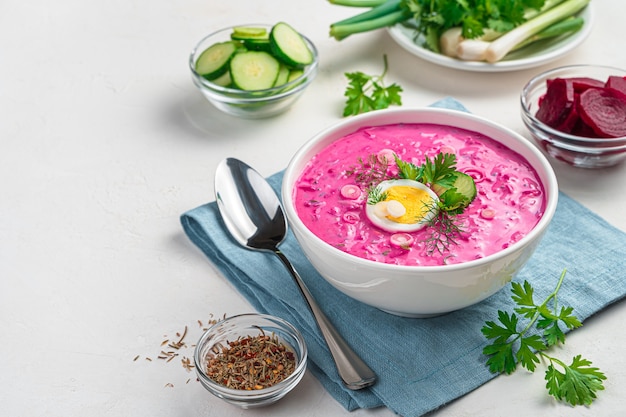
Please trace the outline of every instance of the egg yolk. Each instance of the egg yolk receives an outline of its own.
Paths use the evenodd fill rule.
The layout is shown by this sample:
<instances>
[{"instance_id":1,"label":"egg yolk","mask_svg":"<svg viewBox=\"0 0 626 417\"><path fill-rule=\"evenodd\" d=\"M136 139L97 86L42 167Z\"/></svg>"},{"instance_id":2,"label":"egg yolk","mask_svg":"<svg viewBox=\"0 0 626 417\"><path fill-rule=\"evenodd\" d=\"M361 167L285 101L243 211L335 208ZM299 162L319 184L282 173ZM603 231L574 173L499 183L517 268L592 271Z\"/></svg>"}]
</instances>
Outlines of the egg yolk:
<instances>
[{"instance_id":1,"label":"egg yolk","mask_svg":"<svg viewBox=\"0 0 626 417\"><path fill-rule=\"evenodd\" d=\"M403 215L396 217L386 216L388 219L397 223L408 224L413 224L422 221L431 210L434 202L433 199L426 190L421 189L411 186L397 185L389 187L385 190L386 196L385 201L389 201L394 200L399 202L405 207L406 211Z\"/></svg>"}]
</instances>

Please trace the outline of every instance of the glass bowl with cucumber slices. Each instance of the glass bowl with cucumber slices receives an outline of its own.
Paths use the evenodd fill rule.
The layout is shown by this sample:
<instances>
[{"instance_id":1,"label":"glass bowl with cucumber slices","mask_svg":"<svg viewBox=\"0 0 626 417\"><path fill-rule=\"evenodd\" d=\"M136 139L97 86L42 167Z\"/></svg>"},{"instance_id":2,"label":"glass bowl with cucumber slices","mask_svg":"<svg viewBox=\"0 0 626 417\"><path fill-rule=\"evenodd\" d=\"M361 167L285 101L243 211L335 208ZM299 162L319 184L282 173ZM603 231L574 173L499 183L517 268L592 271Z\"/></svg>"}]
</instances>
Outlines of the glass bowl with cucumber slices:
<instances>
[{"instance_id":1,"label":"glass bowl with cucumber slices","mask_svg":"<svg viewBox=\"0 0 626 417\"><path fill-rule=\"evenodd\" d=\"M220 110L231 115L246 118L264 118L274 116L284 112L293 105L316 76L318 65L318 52L313 43L284 21L273 25L261 24L248 24L230 27L217 31L203 38L192 51L189 60L193 82L210 103Z\"/></svg>"}]
</instances>

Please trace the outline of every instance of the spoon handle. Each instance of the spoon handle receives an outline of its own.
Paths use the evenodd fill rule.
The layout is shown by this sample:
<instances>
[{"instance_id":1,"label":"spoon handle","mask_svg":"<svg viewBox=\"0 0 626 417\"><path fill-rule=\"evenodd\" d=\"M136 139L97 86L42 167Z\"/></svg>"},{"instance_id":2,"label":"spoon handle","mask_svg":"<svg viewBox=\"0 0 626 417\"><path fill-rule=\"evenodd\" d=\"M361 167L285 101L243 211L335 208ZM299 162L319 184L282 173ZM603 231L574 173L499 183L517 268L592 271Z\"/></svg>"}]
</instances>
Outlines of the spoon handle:
<instances>
[{"instance_id":1,"label":"spoon handle","mask_svg":"<svg viewBox=\"0 0 626 417\"><path fill-rule=\"evenodd\" d=\"M275 253L287 268L296 282L309 307L326 342L337 367L338 372L346 387L352 390L358 390L373 385L376 380L376 375L360 357L356 354L339 333L320 308L298 273L284 254L279 249L275 249Z\"/></svg>"}]
</instances>

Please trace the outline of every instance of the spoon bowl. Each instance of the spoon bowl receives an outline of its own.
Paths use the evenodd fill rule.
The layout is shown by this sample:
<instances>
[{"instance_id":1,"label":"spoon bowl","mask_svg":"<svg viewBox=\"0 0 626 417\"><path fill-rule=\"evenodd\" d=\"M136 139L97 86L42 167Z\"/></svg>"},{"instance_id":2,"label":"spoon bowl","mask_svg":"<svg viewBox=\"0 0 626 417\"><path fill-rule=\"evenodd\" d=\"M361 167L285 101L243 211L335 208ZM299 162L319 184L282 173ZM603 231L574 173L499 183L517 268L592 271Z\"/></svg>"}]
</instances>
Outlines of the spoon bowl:
<instances>
[{"instance_id":1,"label":"spoon bowl","mask_svg":"<svg viewBox=\"0 0 626 417\"><path fill-rule=\"evenodd\" d=\"M268 182L255 170L240 160L233 158L227 158L218 165L215 175L215 189L218 208L228 231L239 244L249 249L273 252L288 270L307 303L327 344L341 378L347 388L357 390L370 386L376 382L375 374L350 347L334 327L319 307L303 281L288 259L277 247L286 237L288 225L278 197Z\"/></svg>"}]
</instances>

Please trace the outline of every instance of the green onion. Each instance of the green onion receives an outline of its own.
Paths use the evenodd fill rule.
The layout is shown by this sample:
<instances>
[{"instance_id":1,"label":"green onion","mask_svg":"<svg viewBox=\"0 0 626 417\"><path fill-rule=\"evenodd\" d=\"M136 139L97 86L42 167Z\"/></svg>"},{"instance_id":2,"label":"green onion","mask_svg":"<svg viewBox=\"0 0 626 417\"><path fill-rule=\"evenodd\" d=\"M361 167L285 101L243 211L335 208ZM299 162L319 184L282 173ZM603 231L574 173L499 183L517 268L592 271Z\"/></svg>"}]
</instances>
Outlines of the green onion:
<instances>
[{"instance_id":1,"label":"green onion","mask_svg":"<svg viewBox=\"0 0 626 417\"><path fill-rule=\"evenodd\" d=\"M584 23L581 18L569 19L585 7L591 0L539 0L535 2L523 0L328 0L332 4L354 7L367 7L368 10L330 25L330 35L339 41L353 34L361 33L399 24L416 29L415 39L420 38L428 49L461 59L494 62L499 61L510 52L521 48L538 40L572 33L580 29ZM521 19L518 13L500 13L496 18L489 6L498 9L500 4L509 12L517 7L527 7ZM461 37L457 27L461 27Z\"/></svg>"},{"instance_id":2,"label":"green onion","mask_svg":"<svg viewBox=\"0 0 626 417\"><path fill-rule=\"evenodd\" d=\"M383 2L367 11L332 24L330 27L330 35L336 39L341 40L352 34L360 33L390 26L407 20L410 14L401 8L402 0L389 0Z\"/></svg>"},{"instance_id":3,"label":"green onion","mask_svg":"<svg viewBox=\"0 0 626 417\"><path fill-rule=\"evenodd\" d=\"M588 4L590 0L568 0L544 12L529 20L513 29L492 42L487 49L485 53L485 58L488 62L493 63L500 60L520 43L545 29L551 25L579 12Z\"/></svg>"},{"instance_id":4,"label":"green onion","mask_svg":"<svg viewBox=\"0 0 626 417\"><path fill-rule=\"evenodd\" d=\"M517 44L513 50L518 50L535 42L556 37L575 32L581 29L584 24L584 19L579 17L569 17L553 25Z\"/></svg>"}]
</instances>

